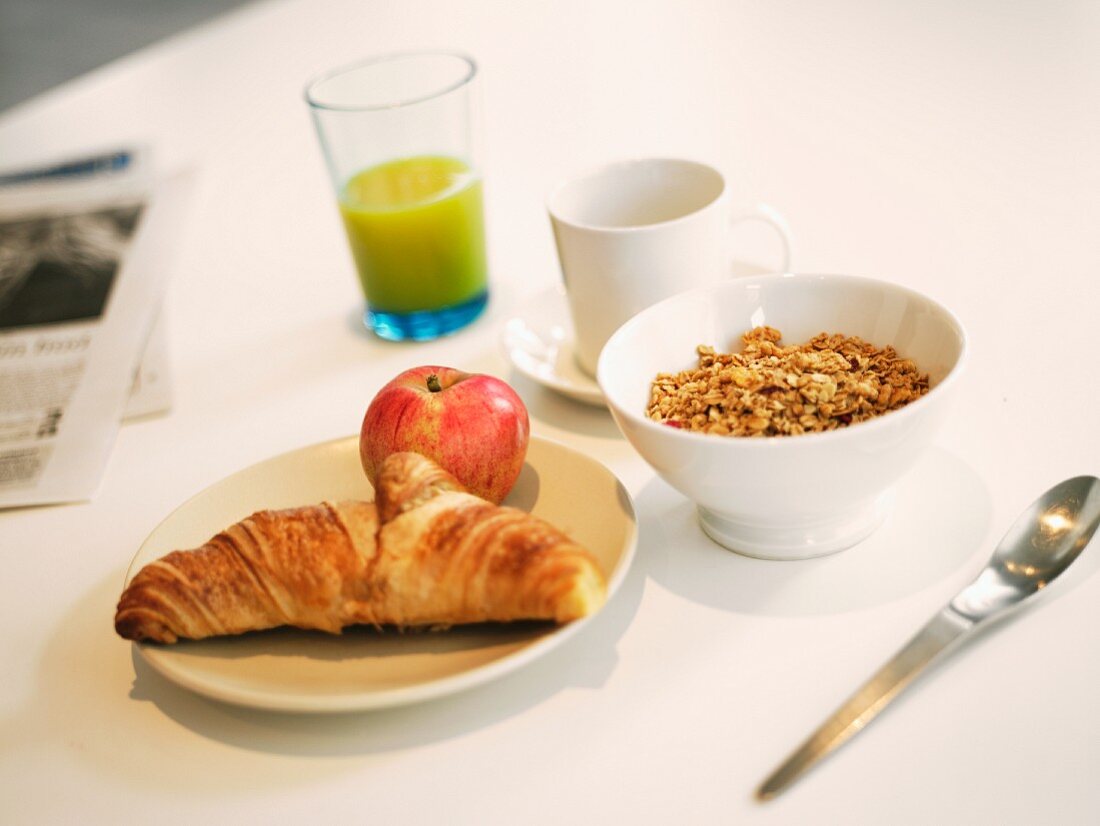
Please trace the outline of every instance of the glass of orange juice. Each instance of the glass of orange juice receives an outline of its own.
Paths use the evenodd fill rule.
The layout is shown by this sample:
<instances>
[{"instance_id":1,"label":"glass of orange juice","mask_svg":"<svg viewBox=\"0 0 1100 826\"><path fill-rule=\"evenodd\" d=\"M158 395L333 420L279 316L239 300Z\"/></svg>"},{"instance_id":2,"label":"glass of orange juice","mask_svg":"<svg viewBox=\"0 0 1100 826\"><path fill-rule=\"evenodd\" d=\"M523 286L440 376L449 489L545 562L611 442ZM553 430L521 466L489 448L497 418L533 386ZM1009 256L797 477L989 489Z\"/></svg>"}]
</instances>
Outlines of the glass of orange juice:
<instances>
[{"instance_id":1,"label":"glass of orange juice","mask_svg":"<svg viewBox=\"0 0 1100 826\"><path fill-rule=\"evenodd\" d=\"M339 208L366 301L365 325L380 337L392 340L427 340L458 330L473 321L487 305L488 288L481 176L476 153L476 63L465 55L450 53L404 53L369 59L325 74L308 85L306 95L339 202Z\"/></svg>"}]
</instances>

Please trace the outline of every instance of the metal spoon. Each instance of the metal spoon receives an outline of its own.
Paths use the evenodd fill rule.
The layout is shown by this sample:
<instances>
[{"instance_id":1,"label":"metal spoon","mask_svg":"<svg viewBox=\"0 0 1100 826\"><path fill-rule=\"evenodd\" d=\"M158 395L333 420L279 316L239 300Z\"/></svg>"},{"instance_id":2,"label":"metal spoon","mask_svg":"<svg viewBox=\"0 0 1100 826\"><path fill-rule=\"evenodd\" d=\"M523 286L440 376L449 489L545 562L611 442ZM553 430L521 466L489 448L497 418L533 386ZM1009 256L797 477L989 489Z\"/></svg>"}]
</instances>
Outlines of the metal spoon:
<instances>
[{"instance_id":1,"label":"metal spoon","mask_svg":"<svg viewBox=\"0 0 1100 826\"><path fill-rule=\"evenodd\" d=\"M1066 570L1090 541L1100 522L1100 478L1081 476L1064 481L1047 491L1017 518L978 577L951 600L899 652L876 673L760 786L756 797L764 801L777 795L815 764L863 729L905 688L932 663L973 632L1024 603Z\"/></svg>"}]
</instances>

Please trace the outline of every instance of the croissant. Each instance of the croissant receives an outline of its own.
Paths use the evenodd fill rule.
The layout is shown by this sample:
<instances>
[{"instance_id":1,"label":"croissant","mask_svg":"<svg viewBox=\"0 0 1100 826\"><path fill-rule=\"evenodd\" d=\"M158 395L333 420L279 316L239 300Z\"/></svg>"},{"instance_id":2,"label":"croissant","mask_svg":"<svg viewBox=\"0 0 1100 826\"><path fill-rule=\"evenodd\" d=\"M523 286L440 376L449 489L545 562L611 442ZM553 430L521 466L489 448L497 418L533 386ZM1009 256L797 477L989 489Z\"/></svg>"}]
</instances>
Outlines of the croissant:
<instances>
[{"instance_id":1,"label":"croissant","mask_svg":"<svg viewBox=\"0 0 1100 826\"><path fill-rule=\"evenodd\" d=\"M536 619L568 622L596 611L605 599L605 581L593 556L554 527L522 510L494 505L468 493L458 481L425 457L407 452L389 457L378 474L376 503L345 501L277 511L259 511L217 535L199 549L173 552L141 569L123 592L115 616L115 630L125 639L167 643L286 626L337 633L348 625L446 626L463 623Z\"/></svg>"}]
</instances>

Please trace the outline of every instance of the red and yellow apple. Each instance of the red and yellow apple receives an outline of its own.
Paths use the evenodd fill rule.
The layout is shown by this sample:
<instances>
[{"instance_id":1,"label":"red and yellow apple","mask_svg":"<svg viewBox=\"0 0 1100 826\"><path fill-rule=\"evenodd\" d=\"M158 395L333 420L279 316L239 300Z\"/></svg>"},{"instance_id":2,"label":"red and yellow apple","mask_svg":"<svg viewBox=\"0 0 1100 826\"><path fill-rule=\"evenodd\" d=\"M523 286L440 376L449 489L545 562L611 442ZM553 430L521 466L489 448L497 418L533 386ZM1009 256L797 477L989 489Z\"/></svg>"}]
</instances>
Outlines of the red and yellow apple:
<instances>
[{"instance_id":1,"label":"red and yellow apple","mask_svg":"<svg viewBox=\"0 0 1100 826\"><path fill-rule=\"evenodd\" d=\"M515 484L523 465L529 440L529 417L522 400L506 382L488 375L472 374L443 366L421 366L402 372L382 388L370 403L362 423L359 447L362 466L372 485L385 458L395 452L413 451L430 458L453 475L473 493L499 505Z\"/></svg>"}]
</instances>

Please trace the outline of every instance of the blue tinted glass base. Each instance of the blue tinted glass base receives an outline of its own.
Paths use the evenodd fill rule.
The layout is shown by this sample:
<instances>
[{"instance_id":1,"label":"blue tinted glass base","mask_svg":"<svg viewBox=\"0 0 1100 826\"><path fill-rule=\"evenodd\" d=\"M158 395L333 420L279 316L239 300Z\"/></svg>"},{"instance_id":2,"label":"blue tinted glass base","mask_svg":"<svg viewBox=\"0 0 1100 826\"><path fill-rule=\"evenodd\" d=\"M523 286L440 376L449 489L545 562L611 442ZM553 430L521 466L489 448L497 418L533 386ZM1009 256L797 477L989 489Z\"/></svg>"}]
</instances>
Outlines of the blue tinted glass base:
<instances>
[{"instance_id":1,"label":"blue tinted glass base","mask_svg":"<svg viewBox=\"0 0 1100 826\"><path fill-rule=\"evenodd\" d=\"M487 304L488 294L487 290L466 302L437 310L402 313L384 312L368 308L364 316L365 325L381 338L393 341L422 341L434 339L456 331L468 325L482 313Z\"/></svg>"}]
</instances>

